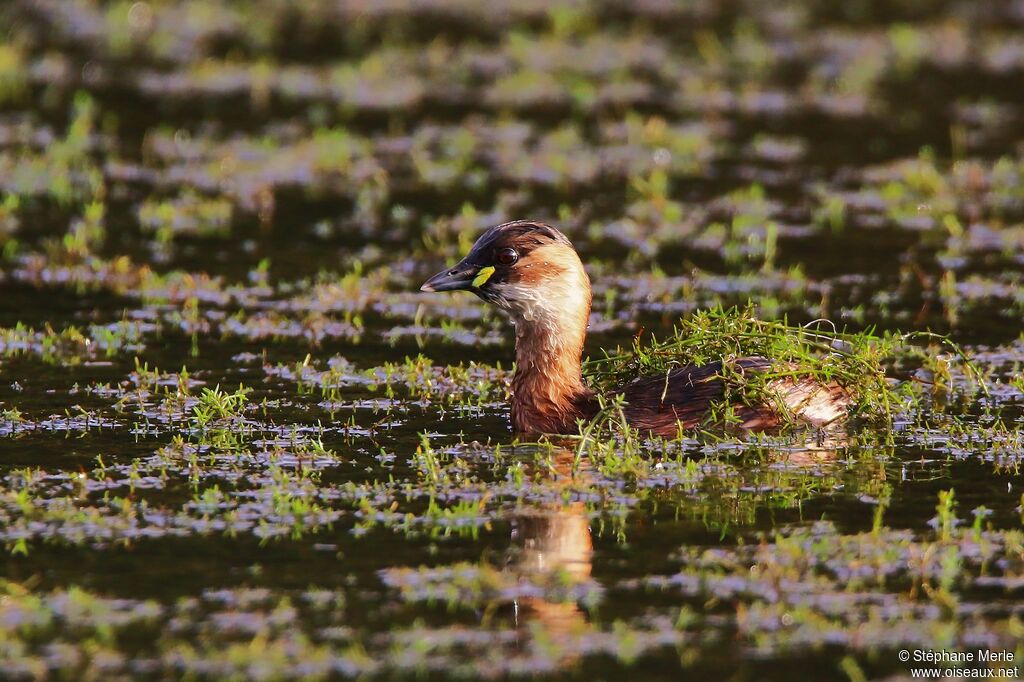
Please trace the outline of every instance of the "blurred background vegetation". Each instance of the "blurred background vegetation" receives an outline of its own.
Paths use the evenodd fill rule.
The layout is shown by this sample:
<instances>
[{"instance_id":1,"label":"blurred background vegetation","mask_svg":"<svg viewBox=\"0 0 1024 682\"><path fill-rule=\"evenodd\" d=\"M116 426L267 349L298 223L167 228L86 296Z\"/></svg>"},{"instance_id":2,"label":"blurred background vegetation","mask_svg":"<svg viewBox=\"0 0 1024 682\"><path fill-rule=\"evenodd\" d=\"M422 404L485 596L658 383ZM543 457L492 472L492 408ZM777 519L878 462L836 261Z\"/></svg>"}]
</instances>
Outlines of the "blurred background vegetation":
<instances>
[{"instance_id":1,"label":"blurred background vegetation","mask_svg":"<svg viewBox=\"0 0 1024 682\"><path fill-rule=\"evenodd\" d=\"M16 0L4 6L0 67L2 122L0 231L8 259L43 253L20 277L27 282L58 263L75 267L65 275L90 286L147 287L141 268L203 270L237 281L251 271L293 280L313 273L379 269L371 288L398 291L461 250L486 226L519 216L552 220L578 242L613 316L618 303L667 311L758 294L768 316L785 312L948 329L971 316L970 331L1019 318L1015 265L1022 241L1021 125L1022 11L1018 2L708 2L282 2L127 2ZM1000 305L970 315L996 297Z\"/></svg>"}]
</instances>

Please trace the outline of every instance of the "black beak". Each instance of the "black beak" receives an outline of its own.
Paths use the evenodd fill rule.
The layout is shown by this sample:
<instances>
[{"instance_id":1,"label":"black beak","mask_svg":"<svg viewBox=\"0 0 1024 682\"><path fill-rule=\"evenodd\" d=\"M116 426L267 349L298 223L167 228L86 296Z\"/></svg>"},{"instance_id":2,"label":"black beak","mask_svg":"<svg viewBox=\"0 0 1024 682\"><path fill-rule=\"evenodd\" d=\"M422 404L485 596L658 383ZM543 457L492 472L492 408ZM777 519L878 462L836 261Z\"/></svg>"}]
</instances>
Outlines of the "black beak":
<instances>
[{"instance_id":1,"label":"black beak","mask_svg":"<svg viewBox=\"0 0 1024 682\"><path fill-rule=\"evenodd\" d=\"M461 290L470 290L483 284L487 277L480 281L480 275L488 268L481 268L463 260L453 268L438 273L429 279L421 286L420 290L426 292L437 292ZM493 268L489 269L493 272Z\"/></svg>"}]
</instances>

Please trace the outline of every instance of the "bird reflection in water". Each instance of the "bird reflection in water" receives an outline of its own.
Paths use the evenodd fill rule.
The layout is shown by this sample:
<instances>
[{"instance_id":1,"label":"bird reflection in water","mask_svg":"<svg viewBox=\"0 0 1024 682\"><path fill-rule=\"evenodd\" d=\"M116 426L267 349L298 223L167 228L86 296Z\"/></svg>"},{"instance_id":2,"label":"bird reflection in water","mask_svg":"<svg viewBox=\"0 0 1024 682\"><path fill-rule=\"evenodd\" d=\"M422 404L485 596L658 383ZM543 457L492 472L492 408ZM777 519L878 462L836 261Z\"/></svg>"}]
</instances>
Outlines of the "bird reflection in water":
<instances>
[{"instance_id":1,"label":"bird reflection in water","mask_svg":"<svg viewBox=\"0 0 1024 682\"><path fill-rule=\"evenodd\" d=\"M512 542L505 571L518 578L517 582L535 585L559 585L558 595L565 595L564 600L554 600L544 595L551 590L537 590L537 596L520 596L512 603L517 630L523 638L540 626L547 637L557 640L585 634L591 628L584 611L572 596L575 588L591 581L593 548L589 516L584 502L552 503L535 507L513 517ZM574 452L559 447L553 454L551 472L553 485L558 489L584 483L589 474L586 460L573 472Z\"/></svg>"},{"instance_id":2,"label":"bird reflection in water","mask_svg":"<svg viewBox=\"0 0 1024 682\"><path fill-rule=\"evenodd\" d=\"M586 582L591 576L593 550L588 516L582 503L574 503L566 507L517 516L514 521L513 540L517 547L519 555L508 569L524 577L530 576L533 582L559 580L568 587ZM553 602L541 597L526 596L519 599L514 603L517 626L521 627L533 619L541 621L549 632L566 633L587 622L576 601Z\"/></svg>"},{"instance_id":3,"label":"bird reflection in water","mask_svg":"<svg viewBox=\"0 0 1024 682\"><path fill-rule=\"evenodd\" d=\"M559 585L565 589L551 590L536 589L536 596L519 596L511 604L521 644L527 644L535 632L542 631L547 639L563 644L594 631L585 610L573 596L575 589L592 582L593 545L588 510L582 501L536 506L513 517L512 543L504 569L521 585ZM848 442L845 432L833 432L823 439L819 433L794 447L773 449L769 457L774 463L785 468L804 469L834 463ZM572 487L585 488L592 469L585 456L573 472L574 452L560 447L552 454L551 483L557 490ZM572 651L576 647L568 646L563 651Z\"/></svg>"}]
</instances>

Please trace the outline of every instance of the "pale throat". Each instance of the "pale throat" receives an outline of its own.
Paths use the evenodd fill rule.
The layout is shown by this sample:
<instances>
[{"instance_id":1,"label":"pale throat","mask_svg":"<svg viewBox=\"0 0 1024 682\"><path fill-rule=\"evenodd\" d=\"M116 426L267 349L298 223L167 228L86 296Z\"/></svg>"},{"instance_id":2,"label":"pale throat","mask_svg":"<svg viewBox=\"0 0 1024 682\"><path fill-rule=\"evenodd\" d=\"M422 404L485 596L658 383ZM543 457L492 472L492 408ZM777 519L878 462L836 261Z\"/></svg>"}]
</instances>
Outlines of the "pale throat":
<instances>
[{"instance_id":1,"label":"pale throat","mask_svg":"<svg viewBox=\"0 0 1024 682\"><path fill-rule=\"evenodd\" d=\"M511 301L507 309L511 314L515 325L516 343L516 370L512 383L513 393L522 397L527 390L533 398L547 399L554 403L565 401L570 402L587 392L581 373L581 359L591 305L589 281L582 278L566 278L565 282L547 282L540 286L507 285L506 300Z\"/></svg>"}]
</instances>

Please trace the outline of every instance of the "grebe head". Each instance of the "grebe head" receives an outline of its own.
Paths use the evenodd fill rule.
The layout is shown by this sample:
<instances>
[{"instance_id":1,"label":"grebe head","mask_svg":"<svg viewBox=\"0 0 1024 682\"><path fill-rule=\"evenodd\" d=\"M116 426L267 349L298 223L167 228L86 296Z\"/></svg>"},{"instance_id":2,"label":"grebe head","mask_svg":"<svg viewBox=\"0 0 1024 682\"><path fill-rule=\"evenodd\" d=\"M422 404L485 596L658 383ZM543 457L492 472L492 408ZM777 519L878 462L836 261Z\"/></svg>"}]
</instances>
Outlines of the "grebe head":
<instances>
[{"instance_id":1,"label":"grebe head","mask_svg":"<svg viewBox=\"0 0 1024 682\"><path fill-rule=\"evenodd\" d=\"M581 359L591 304L590 283L578 256L568 239L555 228L534 221L515 221L490 228L478 239L467 256L455 266L432 277L420 289L424 291L468 290L510 314L516 329L516 368L511 381L511 422L516 433L563 433L571 431L577 419L592 412L593 396L581 378Z\"/></svg>"},{"instance_id":2,"label":"grebe head","mask_svg":"<svg viewBox=\"0 0 1024 682\"><path fill-rule=\"evenodd\" d=\"M554 327L566 322L579 322L581 315L584 328L590 311L591 296L589 279L571 242L558 230L542 223L531 221L514 221L490 228L476 242L467 256L455 266L431 277L420 289L427 292L462 290L471 291L484 300L510 313L517 322L534 322Z\"/></svg>"}]
</instances>

